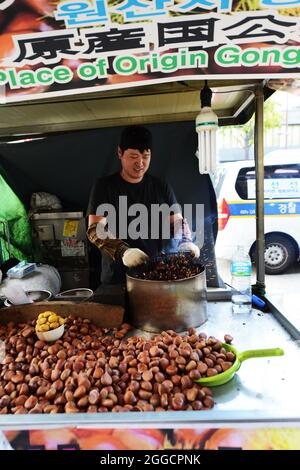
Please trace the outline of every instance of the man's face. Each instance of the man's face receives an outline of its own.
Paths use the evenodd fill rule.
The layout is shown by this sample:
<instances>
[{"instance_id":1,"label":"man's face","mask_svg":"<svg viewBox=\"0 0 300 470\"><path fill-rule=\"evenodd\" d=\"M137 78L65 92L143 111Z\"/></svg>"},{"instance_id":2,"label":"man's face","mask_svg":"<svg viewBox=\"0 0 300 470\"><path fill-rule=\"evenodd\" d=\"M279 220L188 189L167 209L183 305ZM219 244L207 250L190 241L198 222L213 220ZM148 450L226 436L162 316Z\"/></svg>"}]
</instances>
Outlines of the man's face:
<instances>
[{"instance_id":1,"label":"man's face","mask_svg":"<svg viewBox=\"0 0 300 470\"><path fill-rule=\"evenodd\" d=\"M122 168L121 174L124 179L129 182L140 182L148 169L150 164L151 158L151 150L146 150L141 153L139 150L130 148L125 150L123 153L119 146L118 151L118 156L121 162Z\"/></svg>"}]
</instances>

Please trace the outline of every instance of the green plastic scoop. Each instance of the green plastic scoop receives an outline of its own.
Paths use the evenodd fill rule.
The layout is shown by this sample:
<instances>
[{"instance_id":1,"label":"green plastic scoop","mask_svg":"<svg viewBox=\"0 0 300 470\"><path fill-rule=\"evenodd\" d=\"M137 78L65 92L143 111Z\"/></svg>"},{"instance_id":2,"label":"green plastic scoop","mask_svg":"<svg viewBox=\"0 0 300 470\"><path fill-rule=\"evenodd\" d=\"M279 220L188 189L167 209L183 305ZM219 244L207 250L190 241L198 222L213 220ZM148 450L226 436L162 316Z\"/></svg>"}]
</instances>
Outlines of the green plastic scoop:
<instances>
[{"instance_id":1,"label":"green plastic scoop","mask_svg":"<svg viewBox=\"0 0 300 470\"><path fill-rule=\"evenodd\" d=\"M200 384L206 386L212 387L222 385L226 383L233 378L234 374L238 371L240 367L242 362L248 359L261 357L280 356L284 355L284 351L280 348L266 349L248 350L240 353L232 346L224 343L223 346L227 351L232 351L236 357L235 361L231 367L225 371L221 373L214 376L201 378L194 381Z\"/></svg>"}]
</instances>

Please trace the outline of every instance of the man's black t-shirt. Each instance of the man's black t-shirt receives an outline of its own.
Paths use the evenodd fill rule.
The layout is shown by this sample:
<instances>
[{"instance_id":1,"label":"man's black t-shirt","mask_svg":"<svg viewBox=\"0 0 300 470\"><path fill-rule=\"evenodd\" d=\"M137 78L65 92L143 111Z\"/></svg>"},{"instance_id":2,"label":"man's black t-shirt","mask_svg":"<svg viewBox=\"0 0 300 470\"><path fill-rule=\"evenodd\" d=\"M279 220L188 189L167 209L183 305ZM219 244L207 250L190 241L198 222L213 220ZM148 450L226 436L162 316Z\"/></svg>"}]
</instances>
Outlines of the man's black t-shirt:
<instances>
[{"instance_id":1,"label":"man's black t-shirt","mask_svg":"<svg viewBox=\"0 0 300 470\"><path fill-rule=\"evenodd\" d=\"M118 172L107 177L98 179L93 187L90 197L87 213L87 215L107 215L97 212L97 208L102 204L110 204L115 208L116 214L116 238L122 238L131 248L139 248L151 257L156 256L165 248L172 249L170 240L166 245L166 240L151 238L151 207L154 203L158 205L165 204L171 206L177 203L175 195L171 187L165 182L151 175L146 174L141 182L137 183L130 183L124 180ZM148 236L135 239L131 238L129 233L126 237L119 237L119 217L121 216L123 221L127 221L127 229L135 218L139 217L138 213L134 215L130 216L123 211L125 199L122 198L122 202L120 207L120 196L126 196L126 203L128 210L131 206L135 214L135 209L132 204L142 204L146 207L148 215L148 227L138 227L139 233L143 230L148 232ZM102 253L102 266L101 279L102 283L114 283L124 281L126 269L121 261L113 261L109 255ZM121 208L121 214L119 208Z\"/></svg>"}]
</instances>

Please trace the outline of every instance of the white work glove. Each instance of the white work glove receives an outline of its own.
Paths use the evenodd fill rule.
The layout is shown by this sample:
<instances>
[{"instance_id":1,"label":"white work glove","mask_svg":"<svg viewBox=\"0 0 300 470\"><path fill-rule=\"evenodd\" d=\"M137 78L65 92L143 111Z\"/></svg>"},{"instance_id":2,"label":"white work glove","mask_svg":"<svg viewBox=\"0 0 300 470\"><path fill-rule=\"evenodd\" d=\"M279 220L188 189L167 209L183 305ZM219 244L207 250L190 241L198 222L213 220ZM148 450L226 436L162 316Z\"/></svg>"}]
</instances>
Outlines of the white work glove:
<instances>
[{"instance_id":1,"label":"white work glove","mask_svg":"<svg viewBox=\"0 0 300 470\"><path fill-rule=\"evenodd\" d=\"M130 248L125 251L125 252L122 258L122 261L125 266L130 267L135 267L140 265L144 263L149 259L148 255L141 250L137 248Z\"/></svg>"},{"instance_id":2,"label":"white work glove","mask_svg":"<svg viewBox=\"0 0 300 470\"><path fill-rule=\"evenodd\" d=\"M199 247L192 242L184 242L180 244L179 248L179 252L187 251L191 252L191 253L195 258L199 258L200 254L200 250Z\"/></svg>"}]
</instances>

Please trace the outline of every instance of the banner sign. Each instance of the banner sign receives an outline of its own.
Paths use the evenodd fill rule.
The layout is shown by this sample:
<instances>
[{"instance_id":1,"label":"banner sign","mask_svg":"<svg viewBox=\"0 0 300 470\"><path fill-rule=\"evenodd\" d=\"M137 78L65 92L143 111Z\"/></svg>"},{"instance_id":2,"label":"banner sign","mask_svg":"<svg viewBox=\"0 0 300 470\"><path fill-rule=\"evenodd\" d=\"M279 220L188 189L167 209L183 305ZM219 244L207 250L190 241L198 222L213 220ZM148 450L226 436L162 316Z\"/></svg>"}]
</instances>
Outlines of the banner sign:
<instances>
[{"instance_id":1,"label":"banner sign","mask_svg":"<svg viewBox=\"0 0 300 470\"><path fill-rule=\"evenodd\" d=\"M26 450L95 450L124 451L141 450L154 451L175 449L190 450L196 449L213 450L300 450L300 427L283 428L270 426L262 428L250 428L246 426L238 428L206 428L200 426L196 428L178 429L126 429L122 428L108 429L73 428L43 429L17 431L11 430L0 433L0 443L3 442L1 449Z\"/></svg>"},{"instance_id":2,"label":"banner sign","mask_svg":"<svg viewBox=\"0 0 300 470\"><path fill-rule=\"evenodd\" d=\"M172 81L208 78L222 78L297 77L300 65L300 0L77 0L0 0L0 91L2 103L18 101Z\"/></svg>"}]
</instances>

